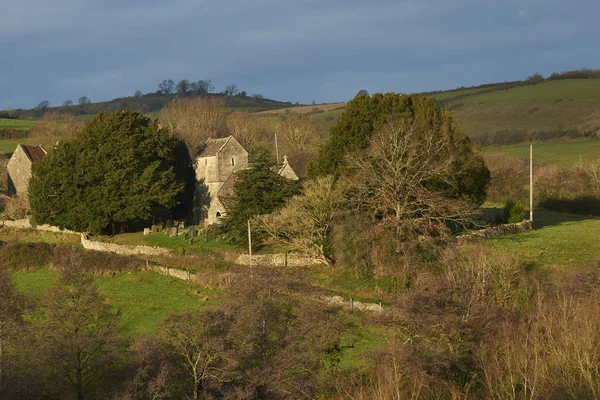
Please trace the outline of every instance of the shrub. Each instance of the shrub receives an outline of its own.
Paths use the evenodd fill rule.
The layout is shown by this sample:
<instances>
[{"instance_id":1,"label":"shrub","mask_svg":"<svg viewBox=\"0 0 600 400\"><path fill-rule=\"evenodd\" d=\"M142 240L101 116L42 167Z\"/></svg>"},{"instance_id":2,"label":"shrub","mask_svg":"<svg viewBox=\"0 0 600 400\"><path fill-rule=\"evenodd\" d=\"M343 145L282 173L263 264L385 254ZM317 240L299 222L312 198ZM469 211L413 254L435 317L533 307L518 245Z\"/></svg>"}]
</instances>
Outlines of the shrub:
<instances>
[{"instance_id":1,"label":"shrub","mask_svg":"<svg viewBox=\"0 0 600 400\"><path fill-rule=\"evenodd\" d=\"M509 199L505 204L503 211L504 221L506 223L518 223L523 220L525 210L523 205L517 200Z\"/></svg>"},{"instance_id":2,"label":"shrub","mask_svg":"<svg viewBox=\"0 0 600 400\"><path fill-rule=\"evenodd\" d=\"M6 215L11 219L15 220L24 219L27 215L30 208L29 205L29 201L27 197L21 197L16 195L12 197L8 197L4 199L4 211Z\"/></svg>"},{"instance_id":3,"label":"shrub","mask_svg":"<svg viewBox=\"0 0 600 400\"><path fill-rule=\"evenodd\" d=\"M145 265L144 261L132 256L123 256L111 253L83 250L68 246L57 245L53 250L51 257L51 262L54 267L58 269L62 269L75 263L83 272L98 275L119 273L126 271L142 269Z\"/></svg>"},{"instance_id":4,"label":"shrub","mask_svg":"<svg viewBox=\"0 0 600 400\"><path fill-rule=\"evenodd\" d=\"M0 265L13 269L34 269L48 265L51 261L54 247L54 245L46 243L30 243L10 242L8 243L0 242Z\"/></svg>"}]
</instances>

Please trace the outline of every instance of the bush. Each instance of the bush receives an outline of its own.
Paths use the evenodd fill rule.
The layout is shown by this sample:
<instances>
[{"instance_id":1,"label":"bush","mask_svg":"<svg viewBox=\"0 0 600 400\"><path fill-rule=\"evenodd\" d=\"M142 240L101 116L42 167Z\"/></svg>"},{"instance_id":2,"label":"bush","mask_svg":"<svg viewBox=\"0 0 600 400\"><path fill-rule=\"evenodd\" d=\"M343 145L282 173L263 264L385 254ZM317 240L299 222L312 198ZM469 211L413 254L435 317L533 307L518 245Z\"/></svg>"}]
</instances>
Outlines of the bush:
<instances>
[{"instance_id":1,"label":"bush","mask_svg":"<svg viewBox=\"0 0 600 400\"><path fill-rule=\"evenodd\" d=\"M47 265L50 263L53 253L54 245L46 243L40 243L0 242L0 265L13 269L36 269Z\"/></svg>"},{"instance_id":2,"label":"bush","mask_svg":"<svg viewBox=\"0 0 600 400\"><path fill-rule=\"evenodd\" d=\"M94 251L87 251L68 246L57 245L53 250L51 261L52 265L57 269L62 269L75 264L85 273L97 275L112 274L141 269L146 265L143 261L133 256L123 256L113 253L109 253Z\"/></svg>"},{"instance_id":3,"label":"bush","mask_svg":"<svg viewBox=\"0 0 600 400\"><path fill-rule=\"evenodd\" d=\"M523 205L517 200L509 199L505 204L503 211L504 221L506 223L518 223L523 221L525 209Z\"/></svg>"}]
</instances>

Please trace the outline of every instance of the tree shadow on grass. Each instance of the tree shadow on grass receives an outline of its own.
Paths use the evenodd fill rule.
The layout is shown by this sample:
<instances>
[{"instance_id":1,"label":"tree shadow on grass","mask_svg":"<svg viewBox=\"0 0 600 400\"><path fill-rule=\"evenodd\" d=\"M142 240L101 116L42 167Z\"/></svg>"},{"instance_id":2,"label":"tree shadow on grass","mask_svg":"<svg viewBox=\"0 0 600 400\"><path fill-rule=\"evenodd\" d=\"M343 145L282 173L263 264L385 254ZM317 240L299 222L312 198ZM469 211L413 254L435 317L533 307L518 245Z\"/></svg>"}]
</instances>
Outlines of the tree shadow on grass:
<instances>
[{"instance_id":1,"label":"tree shadow on grass","mask_svg":"<svg viewBox=\"0 0 600 400\"><path fill-rule=\"evenodd\" d=\"M564 211L556 211L543 208L536 208L533 213L533 229L541 229L545 227L560 225L566 223L575 222L592 219L600 219L598 216L588 213L584 215L576 213ZM502 208L494 208L490 207L488 208L481 208L481 214L485 220L492 222L497 214L502 215ZM523 219L529 219L529 210L526 210L523 215Z\"/></svg>"}]
</instances>

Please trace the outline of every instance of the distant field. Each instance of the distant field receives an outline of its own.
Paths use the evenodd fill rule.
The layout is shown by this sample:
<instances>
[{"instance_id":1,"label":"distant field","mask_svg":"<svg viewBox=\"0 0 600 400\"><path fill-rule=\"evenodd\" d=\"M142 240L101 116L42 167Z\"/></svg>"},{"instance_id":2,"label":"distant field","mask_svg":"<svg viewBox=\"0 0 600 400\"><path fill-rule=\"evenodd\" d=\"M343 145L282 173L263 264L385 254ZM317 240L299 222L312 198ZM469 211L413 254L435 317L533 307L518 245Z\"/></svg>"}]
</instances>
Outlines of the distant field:
<instances>
[{"instance_id":1,"label":"distant field","mask_svg":"<svg viewBox=\"0 0 600 400\"><path fill-rule=\"evenodd\" d=\"M216 298L217 292L201 289L193 285L173 278L162 276L156 273L143 271L136 271L109 276L100 276L95 279L101 293L107 297L109 302L121 312L120 319L122 323L121 332L128 338L132 339L143 334L152 333L157 327L159 322L170 313L216 304ZM52 286L56 279L56 272L46 269L40 269L33 271L20 271L12 273L18 289L25 293L39 295Z\"/></svg>"},{"instance_id":2,"label":"distant field","mask_svg":"<svg viewBox=\"0 0 600 400\"><path fill-rule=\"evenodd\" d=\"M15 150L18 145L19 144L26 143L27 139L23 138L21 139L10 139L0 140L0 155L4 155L10 157Z\"/></svg>"},{"instance_id":3,"label":"distant field","mask_svg":"<svg viewBox=\"0 0 600 400\"><path fill-rule=\"evenodd\" d=\"M331 104L313 105L284 108L273 110L262 111L256 114L281 114L287 112L294 112L303 114L310 113L317 109L325 112L338 109L345 107L346 103L335 103Z\"/></svg>"},{"instance_id":4,"label":"distant field","mask_svg":"<svg viewBox=\"0 0 600 400\"><path fill-rule=\"evenodd\" d=\"M31 129L35 122L36 121L24 120L12 119L0 118L0 129L8 129L27 130Z\"/></svg>"},{"instance_id":5,"label":"distant field","mask_svg":"<svg viewBox=\"0 0 600 400\"><path fill-rule=\"evenodd\" d=\"M471 96L452 101L447 104L462 129L471 136L475 137L484 132L492 132L510 129L527 132L534 130L549 131L563 131L571 129L577 129L596 111L600 110L600 79L595 79L583 80L563 80L546 82L538 84Z\"/></svg>"},{"instance_id":6,"label":"distant field","mask_svg":"<svg viewBox=\"0 0 600 400\"><path fill-rule=\"evenodd\" d=\"M580 161L594 154L600 156L600 140L582 140L578 141L556 141L535 143L533 146L533 158L536 163L552 164L564 167L572 167L577 165ZM483 148L484 152L490 154L502 153L522 159L529 159L529 144L517 144L506 146L492 146Z\"/></svg>"},{"instance_id":7,"label":"distant field","mask_svg":"<svg viewBox=\"0 0 600 400\"><path fill-rule=\"evenodd\" d=\"M328 131L330 127L334 125L338 121L341 114L343 113L344 109L336 109L322 113L312 114L311 117L316 124L320 127L322 137L326 139L330 136Z\"/></svg>"}]
</instances>

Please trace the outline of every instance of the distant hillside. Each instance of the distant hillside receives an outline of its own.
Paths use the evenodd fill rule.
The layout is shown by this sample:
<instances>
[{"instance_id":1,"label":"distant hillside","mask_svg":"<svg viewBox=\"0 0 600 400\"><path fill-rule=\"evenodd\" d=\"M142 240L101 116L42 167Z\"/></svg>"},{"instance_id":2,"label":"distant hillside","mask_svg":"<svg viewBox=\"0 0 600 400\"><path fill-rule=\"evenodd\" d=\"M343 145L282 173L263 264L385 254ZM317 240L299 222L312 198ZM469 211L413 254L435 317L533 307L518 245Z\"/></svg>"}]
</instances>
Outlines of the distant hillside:
<instances>
[{"instance_id":1,"label":"distant hillside","mask_svg":"<svg viewBox=\"0 0 600 400\"><path fill-rule=\"evenodd\" d=\"M0 111L0 118L35 119L39 117L48 111L57 111L63 113L68 113L76 116L83 120L87 120L97 113L114 111L122 109L133 109L145 113L156 114L165 106L178 96L177 94L166 94L150 93L145 95L117 98L110 101L67 106L61 106L20 110ZM222 97L226 98L227 106L232 109L239 110L246 110L250 112L255 112L292 107L292 102L283 102L260 97L261 98L240 95L230 96L219 93L212 93L203 96ZM194 97L193 93L185 97Z\"/></svg>"},{"instance_id":2,"label":"distant hillside","mask_svg":"<svg viewBox=\"0 0 600 400\"><path fill-rule=\"evenodd\" d=\"M424 93L434 99L441 105L449 108L458 124L475 142L486 145L502 145L518 143L529 140L548 140L565 137L572 138L591 135L595 129L600 129L600 74L591 74L591 78L582 79L580 75L572 79L560 78L487 84L481 86L434 92ZM341 113L341 109L313 115L312 117L324 130L335 123ZM568 78L572 72L564 73Z\"/></svg>"}]
</instances>

